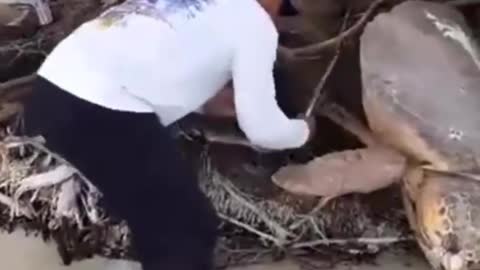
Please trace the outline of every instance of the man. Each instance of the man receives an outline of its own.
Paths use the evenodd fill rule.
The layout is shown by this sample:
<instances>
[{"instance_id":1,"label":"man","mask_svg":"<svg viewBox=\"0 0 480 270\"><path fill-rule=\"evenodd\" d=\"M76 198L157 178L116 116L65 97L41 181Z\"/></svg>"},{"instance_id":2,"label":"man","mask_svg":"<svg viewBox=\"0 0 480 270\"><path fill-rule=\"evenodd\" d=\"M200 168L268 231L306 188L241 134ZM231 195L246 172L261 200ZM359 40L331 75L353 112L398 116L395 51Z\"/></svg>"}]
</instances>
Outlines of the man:
<instances>
[{"instance_id":1,"label":"man","mask_svg":"<svg viewBox=\"0 0 480 270\"><path fill-rule=\"evenodd\" d=\"M126 220L132 232L134 244L143 269L208 270L212 268L212 260L217 234L218 219L209 201L199 189L195 173L182 158L167 130L168 126L191 112L198 110L232 78L234 90L235 113L240 127L252 143L262 148L277 150L299 147L306 143L311 134L308 124L304 119L288 119L277 105L272 71L277 49L277 32L267 13L256 0L127 0L127 2L109 9L96 19L86 22L59 43L40 67L34 91L26 105L24 118L25 132L28 136L43 135L49 148L63 156L96 185L104 195L106 204L113 213Z\"/></svg>"}]
</instances>

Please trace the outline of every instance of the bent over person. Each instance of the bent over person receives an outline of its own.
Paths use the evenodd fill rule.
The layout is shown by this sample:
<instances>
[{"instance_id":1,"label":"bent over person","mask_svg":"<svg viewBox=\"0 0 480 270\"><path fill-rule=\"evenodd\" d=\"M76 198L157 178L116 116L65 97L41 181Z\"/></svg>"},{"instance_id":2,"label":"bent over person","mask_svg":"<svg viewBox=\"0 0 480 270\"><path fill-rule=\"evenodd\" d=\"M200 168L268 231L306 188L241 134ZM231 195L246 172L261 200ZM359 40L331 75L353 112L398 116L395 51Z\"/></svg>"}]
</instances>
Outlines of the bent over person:
<instances>
[{"instance_id":1,"label":"bent over person","mask_svg":"<svg viewBox=\"0 0 480 270\"><path fill-rule=\"evenodd\" d=\"M128 0L121 4L110 8L98 17L83 24L57 45L39 68L34 91L25 105L24 136L44 136L48 148L62 156L86 176L103 194L107 207L119 217L125 219L132 232L133 244L144 270L210 270L217 236L218 219L210 202L199 188L196 175L190 165L184 161L167 129L169 125L198 109L212 97L232 78L234 89L234 100L238 124L251 142L261 148L277 150L302 147L310 136L310 127L304 119L288 119L277 104L272 71L276 55L278 34L269 15L257 0Z\"/></svg>"}]
</instances>

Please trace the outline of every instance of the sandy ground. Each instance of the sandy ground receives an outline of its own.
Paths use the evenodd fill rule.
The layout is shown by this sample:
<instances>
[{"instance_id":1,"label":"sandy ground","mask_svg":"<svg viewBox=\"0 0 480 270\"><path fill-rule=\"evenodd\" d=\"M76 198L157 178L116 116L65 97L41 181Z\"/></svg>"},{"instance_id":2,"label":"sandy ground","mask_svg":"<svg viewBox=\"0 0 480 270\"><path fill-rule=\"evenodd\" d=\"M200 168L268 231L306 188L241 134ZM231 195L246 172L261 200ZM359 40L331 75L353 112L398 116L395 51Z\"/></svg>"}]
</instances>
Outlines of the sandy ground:
<instances>
[{"instance_id":1,"label":"sandy ground","mask_svg":"<svg viewBox=\"0 0 480 270\"><path fill-rule=\"evenodd\" d=\"M39 238L32 236L26 237L23 232L18 231L11 234L0 233L0 268L11 270L141 270L139 264L131 261L111 260L98 257L80 262L74 263L69 266L63 266L54 245L45 243ZM406 254L401 251L385 253L379 256L374 264L359 264L345 263L339 264L332 269L334 270L375 270L380 269L403 270L426 270L430 269L423 259L417 256ZM233 268L228 270L301 270L300 266L292 261L286 260L269 264L253 265Z\"/></svg>"}]
</instances>

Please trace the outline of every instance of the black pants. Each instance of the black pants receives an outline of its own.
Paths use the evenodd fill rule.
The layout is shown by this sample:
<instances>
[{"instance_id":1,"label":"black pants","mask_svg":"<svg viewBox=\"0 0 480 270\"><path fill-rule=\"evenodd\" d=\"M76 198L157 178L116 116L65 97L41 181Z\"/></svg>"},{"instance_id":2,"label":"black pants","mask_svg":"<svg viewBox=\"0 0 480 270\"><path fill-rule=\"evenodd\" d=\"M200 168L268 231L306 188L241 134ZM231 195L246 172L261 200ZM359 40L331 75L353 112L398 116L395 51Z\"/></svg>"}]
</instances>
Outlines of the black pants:
<instances>
[{"instance_id":1,"label":"black pants","mask_svg":"<svg viewBox=\"0 0 480 270\"><path fill-rule=\"evenodd\" d=\"M134 243L144 269L173 270L210 270L217 233L218 219L210 202L199 189L196 175L189 164L185 162L166 128L162 126L153 113L134 113L111 110L82 100L60 89L43 78L39 78L35 84L33 93L26 102L24 121L24 134L31 136L40 135L45 136L48 149L61 155L78 169L97 186L104 195L105 201L110 210L126 220L132 231Z\"/></svg>"}]
</instances>

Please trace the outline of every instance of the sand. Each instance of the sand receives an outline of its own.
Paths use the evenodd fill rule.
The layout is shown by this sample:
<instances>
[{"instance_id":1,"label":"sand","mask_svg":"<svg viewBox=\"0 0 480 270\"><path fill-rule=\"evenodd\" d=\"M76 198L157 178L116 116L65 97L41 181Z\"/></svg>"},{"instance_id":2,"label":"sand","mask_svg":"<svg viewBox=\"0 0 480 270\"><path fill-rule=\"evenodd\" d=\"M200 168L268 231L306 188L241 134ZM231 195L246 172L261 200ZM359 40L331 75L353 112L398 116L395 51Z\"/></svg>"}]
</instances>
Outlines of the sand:
<instances>
[{"instance_id":1,"label":"sand","mask_svg":"<svg viewBox=\"0 0 480 270\"><path fill-rule=\"evenodd\" d=\"M141 270L140 265L134 261L112 260L98 257L78 262L73 263L69 266L63 266L53 243L46 243L40 238L33 236L26 236L22 231L17 231L11 234L0 233L0 269L17 270ZM393 252L385 252L379 256L374 264L363 264L341 263L334 267L333 270L375 270L380 269L403 270L428 270L430 268L422 257L406 253L402 251L397 251ZM228 270L301 270L300 266L292 261L288 260L266 264L264 264L235 267Z\"/></svg>"}]
</instances>

